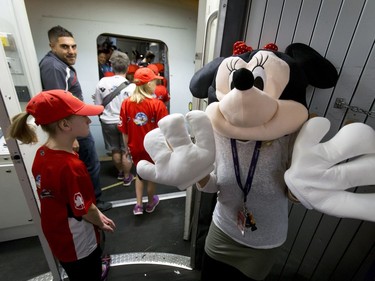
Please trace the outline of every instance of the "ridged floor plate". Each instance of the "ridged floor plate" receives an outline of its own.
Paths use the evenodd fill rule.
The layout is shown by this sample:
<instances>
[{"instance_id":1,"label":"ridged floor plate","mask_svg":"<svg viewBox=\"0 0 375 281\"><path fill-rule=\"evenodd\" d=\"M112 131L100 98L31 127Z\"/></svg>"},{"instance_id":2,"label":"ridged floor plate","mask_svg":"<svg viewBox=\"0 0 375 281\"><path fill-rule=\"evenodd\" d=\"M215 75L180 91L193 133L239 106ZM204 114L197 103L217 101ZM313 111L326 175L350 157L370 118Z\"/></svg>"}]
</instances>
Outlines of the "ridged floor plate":
<instances>
[{"instance_id":1,"label":"ridged floor plate","mask_svg":"<svg viewBox=\"0 0 375 281\"><path fill-rule=\"evenodd\" d=\"M179 255L166 253L144 252L133 252L135 253L117 254L111 255L111 266L120 266L136 264L150 264L168 266L181 268L189 270L193 270L190 266L190 257ZM29 280L30 281L53 281L53 275L49 272ZM67 277L64 273L64 278Z\"/></svg>"},{"instance_id":2,"label":"ridged floor plate","mask_svg":"<svg viewBox=\"0 0 375 281\"><path fill-rule=\"evenodd\" d=\"M191 270L190 263L190 257L183 256L174 254L163 253L143 252L134 252L136 253L116 254L111 256L111 266L117 266L133 264L155 264L169 266L177 267L186 269Z\"/></svg>"}]
</instances>

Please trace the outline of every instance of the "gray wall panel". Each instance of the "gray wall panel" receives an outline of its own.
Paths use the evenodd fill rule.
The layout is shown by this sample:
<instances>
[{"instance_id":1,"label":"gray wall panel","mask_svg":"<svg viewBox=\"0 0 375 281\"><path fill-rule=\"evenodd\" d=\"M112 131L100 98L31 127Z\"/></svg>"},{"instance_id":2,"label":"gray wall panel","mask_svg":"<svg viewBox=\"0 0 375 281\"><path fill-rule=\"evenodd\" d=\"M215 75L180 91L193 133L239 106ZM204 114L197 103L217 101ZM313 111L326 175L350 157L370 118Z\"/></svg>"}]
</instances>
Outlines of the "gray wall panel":
<instances>
[{"instance_id":1,"label":"gray wall panel","mask_svg":"<svg viewBox=\"0 0 375 281\"><path fill-rule=\"evenodd\" d=\"M359 226L357 231L350 242L342 258L335 271L332 275L332 279L339 280L344 280L350 278L354 278L359 270L362 264L370 255L371 249L374 246L368 242L373 240L375 236L375 227L373 227L373 224L366 222L361 222ZM365 276L357 276L358 280L365 280Z\"/></svg>"}]
</instances>

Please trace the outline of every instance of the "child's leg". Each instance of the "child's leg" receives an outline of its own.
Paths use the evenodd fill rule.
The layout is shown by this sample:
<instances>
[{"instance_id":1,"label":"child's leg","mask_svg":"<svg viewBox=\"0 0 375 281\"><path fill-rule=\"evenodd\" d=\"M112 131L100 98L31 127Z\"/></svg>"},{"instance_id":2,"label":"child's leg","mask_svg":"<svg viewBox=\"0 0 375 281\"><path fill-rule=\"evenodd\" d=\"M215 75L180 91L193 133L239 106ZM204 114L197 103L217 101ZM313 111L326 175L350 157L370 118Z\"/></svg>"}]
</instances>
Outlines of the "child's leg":
<instances>
[{"instance_id":1,"label":"child's leg","mask_svg":"<svg viewBox=\"0 0 375 281\"><path fill-rule=\"evenodd\" d=\"M155 210L155 208L159 203L159 198L156 194L155 196L155 183L150 181L148 181L147 184L148 202L146 206L146 212L151 213Z\"/></svg>"},{"instance_id":2,"label":"child's leg","mask_svg":"<svg viewBox=\"0 0 375 281\"><path fill-rule=\"evenodd\" d=\"M114 165L118 171L119 172L121 172L123 170L121 161L122 153L120 150L112 150L112 160Z\"/></svg>"},{"instance_id":3,"label":"child's leg","mask_svg":"<svg viewBox=\"0 0 375 281\"><path fill-rule=\"evenodd\" d=\"M124 177L123 178L123 185L126 186L130 186L134 178L133 174L131 174L131 169L133 164L132 161L130 154L127 152L122 152L121 164Z\"/></svg>"},{"instance_id":4,"label":"child's leg","mask_svg":"<svg viewBox=\"0 0 375 281\"><path fill-rule=\"evenodd\" d=\"M154 200L153 196L155 195L155 188L156 186L154 182L148 181L147 182L147 188L148 200L148 204L152 204L153 200Z\"/></svg>"},{"instance_id":5,"label":"child's leg","mask_svg":"<svg viewBox=\"0 0 375 281\"><path fill-rule=\"evenodd\" d=\"M82 259L78 260L74 262L70 262L64 263L65 262L60 262L68 276L70 281L80 281L85 280L100 281L101 279L102 270L101 251L99 247L92 253L88 256Z\"/></svg>"},{"instance_id":6,"label":"child's leg","mask_svg":"<svg viewBox=\"0 0 375 281\"><path fill-rule=\"evenodd\" d=\"M136 178L135 184L136 192L136 197L137 205L143 206L141 205L143 204L142 202L143 192L144 184L143 180L140 179L138 175Z\"/></svg>"},{"instance_id":7,"label":"child's leg","mask_svg":"<svg viewBox=\"0 0 375 281\"><path fill-rule=\"evenodd\" d=\"M143 179L138 175L137 175L135 183L136 199L137 203L134 207L133 210L133 214L136 215L142 215L143 213L143 203L142 201L144 184Z\"/></svg>"},{"instance_id":8,"label":"child's leg","mask_svg":"<svg viewBox=\"0 0 375 281\"><path fill-rule=\"evenodd\" d=\"M122 159L121 157L122 163L122 169L124 172L124 177L127 178L130 176L131 169L133 164L130 156L128 152L122 152Z\"/></svg>"}]
</instances>

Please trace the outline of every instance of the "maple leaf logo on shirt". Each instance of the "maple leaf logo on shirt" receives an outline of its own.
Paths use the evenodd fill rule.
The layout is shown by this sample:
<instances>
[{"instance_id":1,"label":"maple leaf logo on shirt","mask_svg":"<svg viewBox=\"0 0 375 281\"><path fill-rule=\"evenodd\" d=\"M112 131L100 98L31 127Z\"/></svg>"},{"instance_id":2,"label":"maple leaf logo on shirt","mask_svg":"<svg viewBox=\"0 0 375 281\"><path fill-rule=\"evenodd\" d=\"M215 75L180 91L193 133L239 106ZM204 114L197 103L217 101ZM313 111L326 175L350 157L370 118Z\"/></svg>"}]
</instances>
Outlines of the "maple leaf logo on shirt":
<instances>
[{"instance_id":1,"label":"maple leaf logo on shirt","mask_svg":"<svg viewBox=\"0 0 375 281\"><path fill-rule=\"evenodd\" d=\"M75 207L77 210L81 210L84 209L84 201L81 193L79 192L74 194L74 201Z\"/></svg>"}]
</instances>

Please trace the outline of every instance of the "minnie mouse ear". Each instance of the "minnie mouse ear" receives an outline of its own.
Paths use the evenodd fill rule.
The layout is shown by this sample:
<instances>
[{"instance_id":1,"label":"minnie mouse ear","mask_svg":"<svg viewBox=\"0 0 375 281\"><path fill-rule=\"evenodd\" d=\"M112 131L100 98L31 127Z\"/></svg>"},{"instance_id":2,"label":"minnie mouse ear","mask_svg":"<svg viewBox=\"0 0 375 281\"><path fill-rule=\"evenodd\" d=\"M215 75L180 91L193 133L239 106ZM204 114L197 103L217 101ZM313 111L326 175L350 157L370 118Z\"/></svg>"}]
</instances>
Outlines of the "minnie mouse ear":
<instances>
[{"instance_id":1,"label":"minnie mouse ear","mask_svg":"<svg viewBox=\"0 0 375 281\"><path fill-rule=\"evenodd\" d=\"M336 69L334 65L328 60L321 55L315 50L311 47L305 44L301 43L292 43L286 48L285 53L294 59L304 71L310 85L320 88L325 89L333 87L336 83L338 79L338 74Z\"/></svg>"},{"instance_id":2,"label":"minnie mouse ear","mask_svg":"<svg viewBox=\"0 0 375 281\"><path fill-rule=\"evenodd\" d=\"M247 46L245 42L243 41L238 41L234 43L233 48L233 55L239 55L247 52L251 52L253 50L251 46Z\"/></svg>"}]
</instances>

